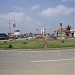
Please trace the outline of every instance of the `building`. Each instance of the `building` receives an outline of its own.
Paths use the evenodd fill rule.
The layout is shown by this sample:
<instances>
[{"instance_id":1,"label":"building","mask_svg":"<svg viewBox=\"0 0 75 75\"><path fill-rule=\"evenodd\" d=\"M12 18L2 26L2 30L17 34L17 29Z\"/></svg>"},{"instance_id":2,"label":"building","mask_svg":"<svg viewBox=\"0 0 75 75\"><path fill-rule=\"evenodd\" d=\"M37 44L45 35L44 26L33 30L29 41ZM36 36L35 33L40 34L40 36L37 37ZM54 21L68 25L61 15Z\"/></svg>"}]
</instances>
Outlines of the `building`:
<instances>
[{"instance_id":1,"label":"building","mask_svg":"<svg viewBox=\"0 0 75 75\"><path fill-rule=\"evenodd\" d=\"M18 39L20 36L20 30L17 30L13 33L11 33L11 37L9 38Z\"/></svg>"},{"instance_id":2,"label":"building","mask_svg":"<svg viewBox=\"0 0 75 75\"><path fill-rule=\"evenodd\" d=\"M45 28L41 28L41 35L43 35L44 37L45 33Z\"/></svg>"},{"instance_id":3,"label":"building","mask_svg":"<svg viewBox=\"0 0 75 75\"><path fill-rule=\"evenodd\" d=\"M14 33L15 37L16 36L20 35L20 30L16 30Z\"/></svg>"},{"instance_id":4,"label":"building","mask_svg":"<svg viewBox=\"0 0 75 75\"><path fill-rule=\"evenodd\" d=\"M75 38L75 29L69 31L72 33L70 33L70 37Z\"/></svg>"},{"instance_id":5,"label":"building","mask_svg":"<svg viewBox=\"0 0 75 75\"><path fill-rule=\"evenodd\" d=\"M66 37L64 38L69 37L70 31L65 28L60 29L62 28L58 29L57 32L57 37L61 37L63 38Z\"/></svg>"}]
</instances>

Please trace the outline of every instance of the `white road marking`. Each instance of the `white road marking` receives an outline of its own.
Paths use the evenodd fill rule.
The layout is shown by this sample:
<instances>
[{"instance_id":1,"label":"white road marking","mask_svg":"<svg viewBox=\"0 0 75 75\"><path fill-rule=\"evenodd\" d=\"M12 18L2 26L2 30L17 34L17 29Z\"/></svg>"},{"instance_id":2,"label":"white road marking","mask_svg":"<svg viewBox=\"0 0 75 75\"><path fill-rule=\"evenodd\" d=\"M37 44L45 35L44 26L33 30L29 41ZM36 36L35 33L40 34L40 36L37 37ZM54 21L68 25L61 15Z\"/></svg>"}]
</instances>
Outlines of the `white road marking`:
<instances>
[{"instance_id":1,"label":"white road marking","mask_svg":"<svg viewBox=\"0 0 75 75\"><path fill-rule=\"evenodd\" d=\"M52 60L41 60L31 61L29 62L35 63L39 63L46 62L57 61L65 61L70 60L74 60L75 58L72 58L68 59L64 59Z\"/></svg>"}]
</instances>

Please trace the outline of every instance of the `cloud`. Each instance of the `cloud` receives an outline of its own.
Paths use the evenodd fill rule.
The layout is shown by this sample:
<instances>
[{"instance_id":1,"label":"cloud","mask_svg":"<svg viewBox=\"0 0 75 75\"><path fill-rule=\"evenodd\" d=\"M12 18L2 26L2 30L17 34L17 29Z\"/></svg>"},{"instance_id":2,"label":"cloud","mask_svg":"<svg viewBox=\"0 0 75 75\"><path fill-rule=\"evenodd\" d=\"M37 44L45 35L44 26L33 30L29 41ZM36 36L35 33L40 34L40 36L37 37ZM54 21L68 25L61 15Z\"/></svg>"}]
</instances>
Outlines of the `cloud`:
<instances>
[{"instance_id":1,"label":"cloud","mask_svg":"<svg viewBox=\"0 0 75 75\"><path fill-rule=\"evenodd\" d=\"M25 21L28 22L30 22L34 20L32 18L28 16L29 17L26 17Z\"/></svg>"},{"instance_id":2,"label":"cloud","mask_svg":"<svg viewBox=\"0 0 75 75\"><path fill-rule=\"evenodd\" d=\"M34 5L30 8L33 10L38 9L40 7L37 3L37 5Z\"/></svg>"},{"instance_id":3,"label":"cloud","mask_svg":"<svg viewBox=\"0 0 75 75\"><path fill-rule=\"evenodd\" d=\"M50 8L43 10L40 14L40 15L45 16L54 16L58 14L61 14L61 11L63 11L62 14L66 15L70 15L73 11L74 13L74 8L68 8L63 5L59 5L54 8Z\"/></svg>"},{"instance_id":4,"label":"cloud","mask_svg":"<svg viewBox=\"0 0 75 75\"><path fill-rule=\"evenodd\" d=\"M10 19L12 21L10 21L12 26L13 22L14 24L14 14L15 16L15 21L17 25L16 28L21 30L21 31L25 33L30 32L35 32L38 27L36 26L38 25L35 20L31 17L24 14L26 13L23 12L9 12L8 14L2 13L0 13L0 25L1 29L0 27L0 32L7 32L8 34L9 30L9 24L8 23ZM13 32L13 26L11 29L11 32Z\"/></svg>"},{"instance_id":5,"label":"cloud","mask_svg":"<svg viewBox=\"0 0 75 75\"><path fill-rule=\"evenodd\" d=\"M23 18L24 20L25 14L24 12L9 12L8 14L0 13L0 20L5 20L3 21L12 20L13 22L14 18L15 16L15 21L18 22L22 20Z\"/></svg>"}]
</instances>

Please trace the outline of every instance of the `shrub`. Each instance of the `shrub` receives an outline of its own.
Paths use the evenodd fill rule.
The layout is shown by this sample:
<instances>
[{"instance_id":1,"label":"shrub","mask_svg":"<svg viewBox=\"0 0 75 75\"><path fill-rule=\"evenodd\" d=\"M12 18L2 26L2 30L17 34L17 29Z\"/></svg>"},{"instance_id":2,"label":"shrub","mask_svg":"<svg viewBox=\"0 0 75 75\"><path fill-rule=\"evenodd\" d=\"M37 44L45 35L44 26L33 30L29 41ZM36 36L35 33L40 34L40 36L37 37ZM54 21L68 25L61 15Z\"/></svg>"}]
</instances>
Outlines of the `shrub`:
<instances>
[{"instance_id":1,"label":"shrub","mask_svg":"<svg viewBox=\"0 0 75 75\"><path fill-rule=\"evenodd\" d=\"M23 44L27 44L27 42L23 42Z\"/></svg>"},{"instance_id":2,"label":"shrub","mask_svg":"<svg viewBox=\"0 0 75 75\"><path fill-rule=\"evenodd\" d=\"M4 43L7 43L7 41L4 41Z\"/></svg>"},{"instance_id":3,"label":"shrub","mask_svg":"<svg viewBox=\"0 0 75 75\"><path fill-rule=\"evenodd\" d=\"M60 42L64 43L66 41L63 40Z\"/></svg>"},{"instance_id":4,"label":"shrub","mask_svg":"<svg viewBox=\"0 0 75 75\"><path fill-rule=\"evenodd\" d=\"M9 48L12 48L12 45L10 43Z\"/></svg>"}]
</instances>

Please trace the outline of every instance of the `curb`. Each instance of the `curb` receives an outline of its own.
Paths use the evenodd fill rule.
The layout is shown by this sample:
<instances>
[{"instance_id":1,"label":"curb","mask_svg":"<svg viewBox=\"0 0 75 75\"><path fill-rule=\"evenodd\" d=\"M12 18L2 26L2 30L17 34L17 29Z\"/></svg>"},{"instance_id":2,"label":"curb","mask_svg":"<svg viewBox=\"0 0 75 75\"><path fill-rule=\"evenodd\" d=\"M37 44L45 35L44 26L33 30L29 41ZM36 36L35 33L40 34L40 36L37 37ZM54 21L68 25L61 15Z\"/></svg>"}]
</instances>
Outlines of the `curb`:
<instances>
[{"instance_id":1,"label":"curb","mask_svg":"<svg viewBox=\"0 0 75 75\"><path fill-rule=\"evenodd\" d=\"M1 48L0 50L7 50L20 51L41 51L54 50L65 50L74 49L75 51L75 47L68 47L64 48L49 48L37 49L10 49L12 48L5 49Z\"/></svg>"}]
</instances>

